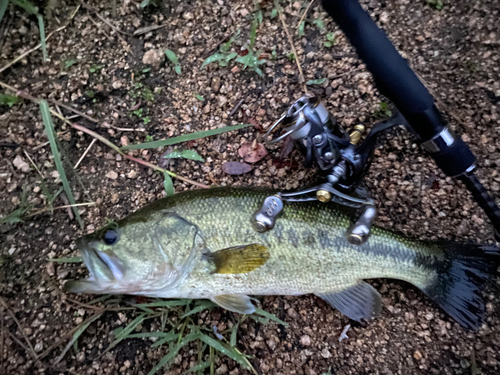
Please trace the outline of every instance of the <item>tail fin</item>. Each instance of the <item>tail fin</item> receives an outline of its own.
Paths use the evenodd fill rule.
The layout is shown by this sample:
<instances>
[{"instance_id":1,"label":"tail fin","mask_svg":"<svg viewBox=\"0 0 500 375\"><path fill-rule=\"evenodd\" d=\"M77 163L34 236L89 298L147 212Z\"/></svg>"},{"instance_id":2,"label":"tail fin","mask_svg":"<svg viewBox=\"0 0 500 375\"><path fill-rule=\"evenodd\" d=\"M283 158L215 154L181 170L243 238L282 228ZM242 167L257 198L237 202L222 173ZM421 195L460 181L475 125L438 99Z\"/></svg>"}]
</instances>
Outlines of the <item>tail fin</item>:
<instances>
[{"instance_id":1,"label":"tail fin","mask_svg":"<svg viewBox=\"0 0 500 375\"><path fill-rule=\"evenodd\" d=\"M496 272L499 262L500 248L486 245L468 244L456 244L441 244L445 254L445 259L438 267L438 274L434 283L423 290L431 298L446 312L465 328L475 330L479 329L482 323L485 309L482 295L482 287Z\"/></svg>"}]
</instances>

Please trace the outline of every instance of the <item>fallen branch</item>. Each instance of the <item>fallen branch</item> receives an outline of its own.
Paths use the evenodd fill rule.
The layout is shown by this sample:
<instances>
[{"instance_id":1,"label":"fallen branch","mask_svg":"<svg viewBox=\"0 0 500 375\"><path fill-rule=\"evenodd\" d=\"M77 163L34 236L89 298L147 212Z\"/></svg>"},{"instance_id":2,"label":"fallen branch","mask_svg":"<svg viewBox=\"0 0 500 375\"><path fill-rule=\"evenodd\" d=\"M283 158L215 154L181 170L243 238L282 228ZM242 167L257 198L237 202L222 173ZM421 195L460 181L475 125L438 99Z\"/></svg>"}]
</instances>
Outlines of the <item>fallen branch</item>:
<instances>
[{"instance_id":1,"label":"fallen branch","mask_svg":"<svg viewBox=\"0 0 500 375\"><path fill-rule=\"evenodd\" d=\"M309 10L313 4L316 0L311 0L308 6L301 17L301 18L297 26L297 30L299 29L302 23L307 15L309 11Z\"/></svg>"}]
</instances>

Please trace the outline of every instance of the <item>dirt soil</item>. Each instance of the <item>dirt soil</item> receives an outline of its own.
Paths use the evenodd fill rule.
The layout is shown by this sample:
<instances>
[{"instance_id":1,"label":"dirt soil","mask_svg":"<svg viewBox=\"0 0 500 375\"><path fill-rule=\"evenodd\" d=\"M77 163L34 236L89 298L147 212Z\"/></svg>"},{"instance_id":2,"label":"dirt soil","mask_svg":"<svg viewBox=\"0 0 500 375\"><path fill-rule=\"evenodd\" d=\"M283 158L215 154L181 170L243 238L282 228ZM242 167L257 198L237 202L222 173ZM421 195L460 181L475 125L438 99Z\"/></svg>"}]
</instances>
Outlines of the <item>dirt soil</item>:
<instances>
[{"instance_id":1,"label":"dirt soil","mask_svg":"<svg viewBox=\"0 0 500 375\"><path fill-rule=\"evenodd\" d=\"M280 148L275 148L248 173L234 177L223 172L222 163L242 160L238 154L239 145L256 140L261 126L266 128L296 99L304 94L297 67L289 55L291 47L279 18L271 18L273 1L261 1L263 23L258 27L255 48L264 52L263 77L233 61L225 68L214 63L201 70L203 61L238 29L242 32L231 48L242 55L247 45L255 9L251 0L171 1L141 9L139 1L118 1L117 15L113 18L111 2L88 1L69 20L78 3L66 0L46 8L46 34L68 24L51 37L48 49L49 63L43 63L41 50L34 51L1 73L0 80L36 97L63 102L98 120L94 122L79 116L72 120L121 145L154 140L241 123L253 123L253 127L176 146L197 151L206 161L176 160L166 168L206 185L248 185L292 189L312 183L317 171L304 169L301 153L295 149L285 161L279 160ZM79 263L49 263L50 258L79 256L74 239L103 225L107 218L118 219L165 195L162 175L121 157L102 143L95 142L77 168L85 192L73 174L70 178L79 203L96 202L94 206L79 207L85 224L83 231L65 208L40 214L14 225L0 226L0 295L5 304L0 306L0 373L6 374L147 374L169 350L166 346L150 350L150 339L124 340L104 355L100 355L112 340L113 329L125 326L139 314L139 310L107 311L80 336L77 352L71 348L60 362L56 363L75 327L98 312L101 305L87 305L95 297L68 295L61 290L66 280L84 276L86 271ZM380 280L371 282L383 296L384 307L381 316L366 325L355 324L314 296L263 298L261 307L288 322L288 328L272 323L265 325L249 320L240 326L237 348L254 357L253 364L261 374L398 374L500 374L500 326L498 280L486 290L487 318L478 333L465 331L414 287L403 282ZM362 3L433 92L452 127L468 142L478 159L479 176L500 204L500 0L444 1L443 10L436 9L436 2L420 0L366 0ZM378 224L418 238L492 242L493 232L490 223L462 185L443 175L404 129L389 133L377 151L366 181L379 209ZM306 80L325 78L324 84L309 87L348 130L358 123L373 124L381 117L380 102L387 102L374 87L373 81L347 40L316 3L309 12L303 36L297 36L297 24L309 2L283 3L285 16ZM9 214L26 201L33 212L49 205L41 183L41 175L53 195L61 186L44 130L38 105L26 99L12 106L0 105L0 217ZM11 5L0 27L0 68L39 43L38 20ZM54 119L67 164L75 165L94 139ZM222 330L239 317L217 308L197 317L199 323ZM181 351L166 374L181 374L197 361L196 348ZM216 361L216 374L249 374L225 356ZM130 153L156 164L163 161L164 148ZM138 333L158 330L162 325L159 318L135 328ZM182 69L178 75L163 50L174 50ZM174 179L175 192L196 188ZM134 36L134 31L154 24L162 27ZM327 33L335 33L336 45L325 46ZM349 337L339 342L341 331L350 323ZM62 206L68 201L60 194L53 205ZM75 116L73 112L60 108L65 117ZM315 19L323 19L326 32L321 29Z\"/></svg>"}]
</instances>

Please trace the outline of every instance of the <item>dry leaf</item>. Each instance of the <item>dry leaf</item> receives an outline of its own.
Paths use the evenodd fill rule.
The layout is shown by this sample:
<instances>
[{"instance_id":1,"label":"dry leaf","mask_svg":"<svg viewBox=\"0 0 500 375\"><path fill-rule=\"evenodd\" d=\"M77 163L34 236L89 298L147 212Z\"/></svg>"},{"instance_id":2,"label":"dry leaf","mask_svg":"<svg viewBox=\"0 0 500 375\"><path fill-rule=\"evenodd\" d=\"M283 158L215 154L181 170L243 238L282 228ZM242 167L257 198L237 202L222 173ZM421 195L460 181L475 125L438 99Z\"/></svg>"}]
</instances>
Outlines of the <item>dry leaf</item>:
<instances>
[{"instance_id":1,"label":"dry leaf","mask_svg":"<svg viewBox=\"0 0 500 375\"><path fill-rule=\"evenodd\" d=\"M223 171L228 174L233 175L237 175L244 174L249 172L253 169L252 168L249 164L237 162L225 162L222 166Z\"/></svg>"},{"instance_id":2,"label":"dry leaf","mask_svg":"<svg viewBox=\"0 0 500 375\"><path fill-rule=\"evenodd\" d=\"M267 151L263 144L259 143L255 140L251 143L243 143L239 150L239 154L246 162L251 163L255 163L259 161L267 155Z\"/></svg>"},{"instance_id":3,"label":"dry leaf","mask_svg":"<svg viewBox=\"0 0 500 375\"><path fill-rule=\"evenodd\" d=\"M284 138L281 150L279 159L282 160L286 158L288 158L287 157L293 149L294 145L294 143L291 137L292 136L288 136Z\"/></svg>"}]
</instances>

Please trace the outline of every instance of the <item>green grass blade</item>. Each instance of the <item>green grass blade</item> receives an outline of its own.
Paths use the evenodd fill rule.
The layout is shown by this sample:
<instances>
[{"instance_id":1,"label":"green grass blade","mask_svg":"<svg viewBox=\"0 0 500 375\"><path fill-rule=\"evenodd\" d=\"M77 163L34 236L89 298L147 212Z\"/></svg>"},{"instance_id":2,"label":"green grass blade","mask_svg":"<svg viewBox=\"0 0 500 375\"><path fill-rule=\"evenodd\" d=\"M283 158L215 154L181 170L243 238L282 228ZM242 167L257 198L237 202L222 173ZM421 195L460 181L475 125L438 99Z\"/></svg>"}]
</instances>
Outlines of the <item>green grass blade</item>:
<instances>
[{"instance_id":1,"label":"green grass blade","mask_svg":"<svg viewBox=\"0 0 500 375\"><path fill-rule=\"evenodd\" d=\"M141 143L141 144L130 145L120 148L123 150L148 149L161 147L180 143L207 137L241 129L252 125L250 124L239 124L241 125L228 126L221 128L187 134L180 136L167 139L163 140Z\"/></svg>"},{"instance_id":2,"label":"green grass blade","mask_svg":"<svg viewBox=\"0 0 500 375\"><path fill-rule=\"evenodd\" d=\"M39 24L39 30L40 36L41 42L40 40L42 51L43 61L46 62L48 61L48 55L47 50L45 33L44 22L42 17L39 13L37 16Z\"/></svg>"},{"instance_id":3,"label":"green grass blade","mask_svg":"<svg viewBox=\"0 0 500 375\"><path fill-rule=\"evenodd\" d=\"M27 12L33 15L38 14L38 7L35 6L28 1L26 0L10 0L10 2L22 8Z\"/></svg>"},{"instance_id":4,"label":"green grass blade","mask_svg":"<svg viewBox=\"0 0 500 375\"><path fill-rule=\"evenodd\" d=\"M326 80L326 78L319 78L321 79L309 80L305 83L307 84L305 85L319 85L325 82Z\"/></svg>"},{"instance_id":5,"label":"green grass blade","mask_svg":"<svg viewBox=\"0 0 500 375\"><path fill-rule=\"evenodd\" d=\"M57 147L57 142L48 104L46 100L41 100L39 104L46 133L49 141L55 164L64 188L64 190L71 205L75 205L76 203L67 178L60 155L59 151ZM71 207L82 229L84 228L84 224L77 207Z\"/></svg>"},{"instance_id":6,"label":"green grass blade","mask_svg":"<svg viewBox=\"0 0 500 375\"><path fill-rule=\"evenodd\" d=\"M1 22L3 18L9 3L9 0L0 0L0 22Z\"/></svg>"},{"instance_id":7,"label":"green grass blade","mask_svg":"<svg viewBox=\"0 0 500 375\"><path fill-rule=\"evenodd\" d=\"M116 335L115 339L108 347L104 352L107 352L113 348L130 334L137 326L143 322L147 314L146 313L142 313L141 315L136 318L128 325Z\"/></svg>"},{"instance_id":8,"label":"green grass blade","mask_svg":"<svg viewBox=\"0 0 500 375\"><path fill-rule=\"evenodd\" d=\"M0 224L15 224L21 222L23 222L22 218L21 218L24 212L24 209L20 208L15 210L6 216L1 218L0 219Z\"/></svg>"},{"instance_id":9,"label":"green grass blade","mask_svg":"<svg viewBox=\"0 0 500 375\"><path fill-rule=\"evenodd\" d=\"M216 306L216 304L211 301L207 300L208 301L204 301L199 305L190 311L181 316L180 319L182 319L186 317L200 312L207 309L210 309Z\"/></svg>"},{"instance_id":10,"label":"green grass blade","mask_svg":"<svg viewBox=\"0 0 500 375\"><path fill-rule=\"evenodd\" d=\"M232 348L227 347L219 341L212 338L200 332L200 340L201 340L221 353L229 357L240 364L240 365L246 369L248 369L248 365L243 356Z\"/></svg>"},{"instance_id":11,"label":"green grass blade","mask_svg":"<svg viewBox=\"0 0 500 375\"><path fill-rule=\"evenodd\" d=\"M145 333L141 333L131 334L126 337L129 338L149 338L153 337L158 338L164 338L168 337L169 333L163 332L143 332Z\"/></svg>"},{"instance_id":12,"label":"green grass blade","mask_svg":"<svg viewBox=\"0 0 500 375\"><path fill-rule=\"evenodd\" d=\"M173 184L173 182L169 174L165 172L164 173L164 188L168 197L175 194L175 190Z\"/></svg>"},{"instance_id":13,"label":"green grass blade","mask_svg":"<svg viewBox=\"0 0 500 375\"><path fill-rule=\"evenodd\" d=\"M182 348L182 347L195 340L199 338L199 334L195 333L190 333L183 338L179 343L170 350L168 354L163 357L157 365L152 368L148 375L153 375L166 365L172 360L174 359L177 354Z\"/></svg>"},{"instance_id":14,"label":"green grass blade","mask_svg":"<svg viewBox=\"0 0 500 375\"><path fill-rule=\"evenodd\" d=\"M224 57L224 55L220 53L216 53L210 56L206 59L205 60L202 65L201 68L203 68L207 65L213 62L219 61L223 59Z\"/></svg>"},{"instance_id":15,"label":"green grass blade","mask_svg":"<svg viewBox=\"0 0 500 375\"><path fill-rule=\"evenodd\" d=\"M63 257L61 258L57 258L49 259L50 262L61 263L79 263L83 262L83 259L80 257Z\"/></svg>"},{"instance_id":16,"label":"green grass blade","mask_svg":"<svg viewBox=\"0 0 500 375\"><path fill-rule=\"evenodd\" d=\"M262 325L267 325L269 323L269 319L267 318L255 315L250 315L249 317L259 323L264 324Z\"/></svg>"},{"instance_id":17,"label":"green grass blade","mask_svg":"<svg viewBox=\"0 0 500 375\"><path fill-rule=\"evenodd\" d=\"M274 315L259 308L256 308L254 313L265 317L269 319L286 327L289 325L285 322L281 320Z\"/></svg>"},{"instance_id":18,"label":"green grass blade","mask_svg":"<svg viewBox=\"0 0 500 375\"><path fill-rule=\"evenodd\" d=\"M202 371L209 367L210 367L211 363L210 361L206 361L198 364L192 367L183 373L183 375L185 374L197 372Z\"/></svg>"},{"instance_id":19,"label":"green grass blade","mask_svg":"<svg viewBox=\"0 0 500 375\"><path fill-rule=\"evenodd\" d=\"M97 314L93 316L85 321L81 323L80 327L76 330L72 337L72 338L68 343L60 355L56 358L55 363L57 364L65 355L71 346L76 343L78 339L81 335L88 327L88 326L99 318L100 318L103 313L97 313Z\"/></svg>"},{"instance_id":20,"label":"green grass blade","mask_svg":"<svg viewBox=\"0 0 500 375\"><path fill-rule=\"evenodd\" d=\"M151 345L151 349L155 348L167 343L174 341L179 338L179 334L178 333L168 332L165 337Z\"/></svg>"},{"instance_id":21,"label":"green grass blade","mask_svg":"<svg viewBox=\"0 0 500 375\"><path fill-rule=\"evenodd\" d=\"M233 326L230 338L230 345L231 347L235 347L237 343L237 332L239 327L240 321L239 321Z\"/></svg>"},{"instance_id":22,"label":"green grass blade","mask_svg":"<svg viewBox=\"0 0 500 375\"><path fill-rule=\"evenodd\" d=\"M157 301L154 302L141 304L131 304L132 306L137 307L167 307L184 306L190 304L192 300L188 299L181 299L177 300Z\"/></svg>"}]
</instances>

